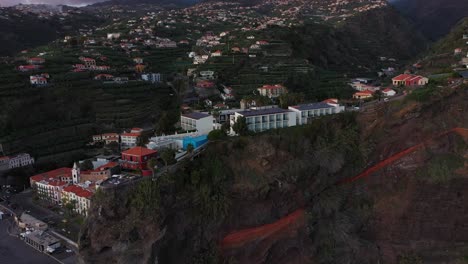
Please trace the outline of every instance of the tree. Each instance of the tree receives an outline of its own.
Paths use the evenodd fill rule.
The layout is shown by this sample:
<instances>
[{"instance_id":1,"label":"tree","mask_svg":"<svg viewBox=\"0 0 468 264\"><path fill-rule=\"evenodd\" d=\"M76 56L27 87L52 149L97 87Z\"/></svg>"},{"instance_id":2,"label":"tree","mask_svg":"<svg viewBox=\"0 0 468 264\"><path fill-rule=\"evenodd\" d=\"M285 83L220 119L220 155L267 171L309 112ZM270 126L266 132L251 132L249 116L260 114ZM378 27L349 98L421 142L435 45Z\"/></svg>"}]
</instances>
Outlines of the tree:
<instances>
[{"instance_id":1,"label":"tree","mask_svg":"<svg viewBox=\"0 0 468 264\"><path fill-rule=\"evenodd\" d=\"M212 113L213 117L217 120L219 117L221 112L219 111L221 110L216 109L215 110L214 109Z\"/></svg>"},{"instance_id":2,"label":"tree","mask_svg":"<svg viewBox=\"0 0 468 264\"><path fill-rule=\"evenodd\" d=\"M187 153L191 154L194 150L195 149L193 145L193 143L192 145L191 143L187 145L187 150L186 148Z\"/></svg>"},{"instance_id":3,"label":"tree","mask_svg":"<svg viewBox=\"0 0 468 264\"><path fill-rule=\"evenodd\" d=\"M303 102L304 100L304 95L301 93L286 93L279 96L279 105L280 107L285 109L289 107L288 106L296 105Z\"/></svg>"},{"instance_id":4,"label":"tree","mask_svg":"<svg viewBox=\"0 0 468 264\"><path fill-rule=\"evenodd\" d=\"M148 160L147 164L147 168L152 171L152 175L154 179L155 176L155 168L157 165L157 161L154 157L149 160Z\"/></svg>"},{"instance_id":5,"label":"tree","mask_svg":"<svg viewBox=\"0 0 468 264\"><path fill-rule=\"evenodd\" d=\"M225 138L226 136L225 132L222 130L212 130L208 135L208 140L220 140Z\"/></svg>"},{"instance_id":6,"label":"tree","mask_svg":"<svg viewBox=\"0 0 468 264\"><path fill-rule=\"evenodd\" d=\"M168 168L167 169L168 164L172 164L175 163L175 157L174 159L175 151L173 149L167 148L161 152L161 158L165 163L166 171Z\"/></svg>"},{"instance_id":7,"label":"tree","mask_svg":"<svg viewBox=\"0 0 468 264\"><path fill-rule=\"evenodd\" d=\"M373 93L375 94L373 95L375 99L378 99L378 101L381 101L381 99L383 95L382 91L381 90L377 90Z\"/></svg>"},{"instance_id":8,"label":"tree","mask_svg":"<svg viewBox=\"0 0 468 264\"><path fill-rule=\"evenodd\" d=\"M116 142L111 142L106 146L114 153L118 153L119 151L119 144Z\"/></svg>"},{"instance_id":9,"label":"tree","mask_svg":"<svg viewBox=\"0 0 468 264\"><path fill-rule=\"evenodd\" d=\"M95 168L94 167L92 161L88 159L84 160L80 165L80 169L83 171L91 170Z\"/></svg>"},{"instance_id":10,"label":"tree","mask_svg":"<svg viewBox=\"0 0 468 264\"><path fill-rule=\"evenodd\" d=\"M247 135L249 130L247 125L246 118L241 116L242 117L238 117L236 121L232 127L235 133L242 136Z\"/></svg>"}]
</instances>

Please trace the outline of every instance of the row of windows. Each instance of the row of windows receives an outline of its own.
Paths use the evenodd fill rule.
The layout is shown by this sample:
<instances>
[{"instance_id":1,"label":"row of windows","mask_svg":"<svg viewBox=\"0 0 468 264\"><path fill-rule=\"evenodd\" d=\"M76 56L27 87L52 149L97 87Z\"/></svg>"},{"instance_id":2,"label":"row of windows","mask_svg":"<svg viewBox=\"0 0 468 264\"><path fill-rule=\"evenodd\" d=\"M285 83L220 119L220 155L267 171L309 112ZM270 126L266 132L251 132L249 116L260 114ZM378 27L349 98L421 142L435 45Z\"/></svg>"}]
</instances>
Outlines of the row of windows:
<instances>
[{"instance_id":1,"label":"row of windows","mask_svg":"<svg viewBox=\"0 0 468 264\"><path fill-rule=\"evenodd\" d=\"M278 122L273 122L258 124L249 124L248 126L249 130L257 132L259 132L271 129L288 127L288 121L276 121Z\"/></svg>"},{"instance_id":2,"label":"row of windows","mask_svg":"<svg viewBox=\"0 0 468 264\"><path fill-rule=\"evenodd\" d=\"M247 124L258 123L263 123L267 122L280 121L287 120L289 119L288 114L274 114L272 115L267 115L251 117L247 117L246 120Z\"/></svg>"}]
</instances>

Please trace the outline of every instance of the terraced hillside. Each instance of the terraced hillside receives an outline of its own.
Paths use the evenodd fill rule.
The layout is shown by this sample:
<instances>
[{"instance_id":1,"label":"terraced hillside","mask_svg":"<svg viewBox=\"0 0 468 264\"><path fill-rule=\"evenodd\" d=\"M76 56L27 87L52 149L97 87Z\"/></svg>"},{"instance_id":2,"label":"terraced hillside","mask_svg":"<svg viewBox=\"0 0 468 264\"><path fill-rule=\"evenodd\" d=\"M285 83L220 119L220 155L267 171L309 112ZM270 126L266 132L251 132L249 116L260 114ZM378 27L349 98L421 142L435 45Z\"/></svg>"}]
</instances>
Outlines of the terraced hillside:
<instances>
[{"instance_id":1,"label":"terraced hillside","mask_svg":"<svg viewBox=\"0 0 468 264\"><path fill-rule=\"evenodd\" d=\"M59 163L69 161L70 157L82 155L85 143L89 142L91 134L98 132L119 131L135 126L153 127L162 111L176 111L175 98L170 96L172 89L166 86L158 86L140 81L130 81L124 84L106 84L101 81L93 80L95 73L84 72L78 73L71 72L71 64L78 62L76 49L60 49L48 48L49 53L45 57L47 61L42 72L47 70L51 77L49 85L45 87L32 87L29 83L29 75L34 73L19 73L14 68L19 62L10 62L1 66L0 83L0 100L3 106L0 112L0 140L6 153L28 152L43 161L55 160ZM125 74L126 63L122 63L123 68L114 74ZM116 59L113 65L119 70L119 63ZM61 153L67 157L61 158Z\"/></svg>"}]
</instances>

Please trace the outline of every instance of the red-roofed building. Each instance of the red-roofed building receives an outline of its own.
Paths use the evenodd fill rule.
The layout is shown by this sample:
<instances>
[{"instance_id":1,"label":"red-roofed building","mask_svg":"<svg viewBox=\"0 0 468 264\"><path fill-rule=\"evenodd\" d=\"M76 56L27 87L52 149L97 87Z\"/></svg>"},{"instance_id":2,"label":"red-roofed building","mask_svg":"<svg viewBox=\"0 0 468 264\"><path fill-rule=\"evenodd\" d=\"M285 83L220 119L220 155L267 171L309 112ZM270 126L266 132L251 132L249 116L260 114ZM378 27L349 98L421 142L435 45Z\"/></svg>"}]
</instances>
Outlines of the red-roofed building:
<instances>
[{"instance_id":1,"label":"red-roofed building","mask_svg":"<svg viewBox=\"0 0 468 264\"><path fill-rule=\"evenodd\" d=\"M372 97L373 96L373 92L371 91L365 90L367 91L362 91L354 93L353 96L354 99L367 99Z\"/></svg>"},{"instance_id":2,"label":"red-roofed building","mask_svg":"<svg viewBox=\"0 0 468 264\"><path fill-rule=\"evenodd\" d=\"M137 146L138 141L139 137L140 139L141 133L124 133L120 135L121 142L121 146L124 150L125 149L131 148Z\"/></svg>"},{"instance_id":3,"label":"red-roofed building","mask_svg":"<svg viewBox=\"0 0 468 264\"><path fill-rule=\"evenodd\" d=\"M30 177L30 181L31 187L35 189L39 198L55 204L60 204L62 197L62 191L65 186L72 182L72 169L68 168L60 168L58 169L43 173Z\"/></svg>"},{"instance_id":4,"label":"red-roofed building","mask_svg":"<svg viewBox=\"0 0 468 264\"><path fill-rule=\"evenodd\" d=\"M260 95L269 97L270 98L276 98L283 94L287 93L287 89L282 85L280 84L277 84L273 85L264 85L256 90L260 93Z\"/></svg>"},{"instance_id":5,"label":"red-roofed building","mask_svg":"<svg viewBox=\"0 0 468 264\"><path fill-rule=\"evenodd\" d=\"M79 182L83 183L88 181L92 182L96 182L105 180L109 178L114 174L116 174L120 172L120 170L119 163L115 162L109 162L105 164L101 166L100 166L93 170L79 172Z\"/></svg>"},{"instance_id":6,"label":"red-roofed building","mask_svg":"<svg viewBox=\"0 0 468 264\"><path fill-rule=\"evenodd\" d=\"M81 57L79 57L79 60L84 63L85 66L89 68L95 66L96 66L96 60L91 58Z\"/></svg>"},{"instance_id":7,"label":"red-roofed building","mask_svg":"<svg viewBox=\"0 0 468 264\"><path fill-rule=\"evenodd\" d=\"M39 65L45 63L45 59L44 58L32 57L34 58L30 58L26 61L30 64L35 65Z\"/></svg>"},{"instance_id":8,"label":"red-roofed building","mask_svg":"<svg viewBox=\"0 0 468 264\"><path fill-rule=\"evenodd\" d=\"M115 77L113 75L109 74L99 74L95 76L94 79L97 80L111 80Z\"/></svg>"},{"instance_id":9,"label":"red-roofed building","mask_svg":"<svg viewBox=\"0 0 468 264\"><path fill-rule=\"evenodd\" d=\"M429 82L428 78L421 76L409 74L401 74L391 79L394 86L402 86L400 85L409 86L421 86L425 85Z\"/></svg>"},{"instance_id":10,"label":"red-roofed building","mask_svg":"<svg viewBox=\"0 0 468 264\"><path fill-rule=\"evenodd\" d=\"M215 83L211 81L203 80L196 82L196 87L199 88L213 88L215 85Z\"/></svg>"},{"instance_id":11,"label":"red-roofed building","mask_svg":"<svg viewBox=\"0 0 468 264\"><path fill-rule=\"evenodd\" d=\"M218 50L217 50L212 53L211 54L212 57L218 57L222 56L222 51Z\"/></svg>"},{"instance_id":12,"label":"red-roofed building","mask_svg":"<svg viewBox=\"0 0 468 264\"><path fill-rule=\"evenodd\" d=\"M157 151L138 146L127 150L121 153L122 157L121 158L120 163L123 168L134 170L140 169L144 170L147 169L147 163L152 157L156 158L158 155Z\"/></svg>"},{"instance_id":13,"label":"red-roofed building","mask_svg":"<svg viewBox=\"0 0 468 264\"><path fill-rule=\"evenodd\" d=\"M69 204L73 205L73 210L78 213L86 216L90 207L91 203L91 198L94 193L92 189L83 187L78 185L69 185L71 186L64 187L62 191L62 198L64 205Z\"/></svg>"},{"instance_id":14,"label":"red-roofed building","mask_svg":"<svg viewBox=\"0 0 468 264\"><path fill-rule=\"evenodd\" d=\"M42 67L39 65L20 65L18 68L19 71L23 72L34 71L39 69Z\"/></svg>"},{"instance_id":15,"label":"red-roofed building","mask_svg":"<svg viewBox=\"0 0 468 264\"><path fill-rule=\"evenodd\" d=\"M382 91L383 95L387 97L391 97L396 95L396 93L393 89L389 88L387 88Z\"/></svg>"}]
</instances>

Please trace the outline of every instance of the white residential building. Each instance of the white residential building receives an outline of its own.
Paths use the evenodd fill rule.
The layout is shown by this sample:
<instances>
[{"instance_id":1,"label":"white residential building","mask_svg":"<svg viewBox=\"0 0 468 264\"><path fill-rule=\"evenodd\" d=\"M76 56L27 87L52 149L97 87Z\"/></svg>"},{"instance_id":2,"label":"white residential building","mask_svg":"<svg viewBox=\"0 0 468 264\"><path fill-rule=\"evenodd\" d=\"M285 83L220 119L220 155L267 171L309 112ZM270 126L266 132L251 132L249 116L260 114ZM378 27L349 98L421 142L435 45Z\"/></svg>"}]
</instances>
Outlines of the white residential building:
<instances>
[{"instance_id":1,"label":"white residential building","mask_svg":"<svg viewBox=\"0 0 468 264\"><path fill-rule=\"evenodd\" d=\"M138 143L138 140L141 134L139 133L124 133L120 135L121 144L122 148L128 149L129 148L136 147Z\"/></svg>"},{"instance_id":2,"label":"white residential building","mask_svg":"<svg viewBox=\"0 0 468 264\"><path fill-rule=\"evenodd\" d=\"M119 39L121 35L120 33L108 33L107 35L107 39L111 40L115 39Z\"/></svg>"},{"instance_id":3,"label":"white residential building","mask_svg":"<svg viewBox=\"0 0 468 264\"><path fill-rule=\"evenodd\" d=\"M30 76L30 84L33 85L39 86L43 86L47 85L47 78L44 77L39 75L35 75L37 76Z\"/></svg>"},{"instance_id":4,"label":"white residential building","mask_svg":"<svg viewBox=\"0 0 468 264\"><path fill-rule=\"evenodd\" d=\"M395 90L388 88L387 88L382 91L382 92L384 96L389 97L395 96L396 94Z\"/></svg>"},{"instance_id":5,"label":"white residential building","mask_svg":"<svg viewBox=\"0 0 468 264\"><path fill-rule=\"evenodd\" d=\"M25 153L23 153L9 158L9 167L10 169L15 168L26 166L34 164L34 158L32 158L29 154Z\"/></svg>"},{"instance_id":6,"label":"white residential building","mask_svg":"<svg viewBox=\"0 0 468 264\"><path fill-rule=\"evenodd\" d=\"M60 168L55 170L33 176L30 179L31 187L35 188L40 199L42 199L54 204L60 204L62 201L62 192L63 188L69 184L72 180L72 169L68 168Z\"/></svg>"},{"instance_id":7,"label":"white residential building","mask_svg":"<svg viewBox=\"0 0 468 264\"><path fill-rule=\"evenodd\" d=\"M294 111L282 109L274 107L274 108L261 109L255 110L247 110L236 113L230 117L231 130L231 134L235 134L234 130L232 129L233 125L237 122L240 117L245 117L247 125L249 130L255 132L260 132L271 129L280 128L290 127L296 125L296 115Z\"/></svg>"},{"instance_id":8,"label":"white residential building","mask_svg":"<svg viewBox=\"0 0 468 264\"><path fill-rule=\"evenodd\" d=\"M213 130L213 126L214 120L213 116L208 114L198 112L195 112L187 114L182 114L181 117L181 128L186 131L191 131L195 130L202 134L206 134Z\"/></svg>"},{"instance_id":9,"label":"white residential building","mask_svg":"<svg viewBox=\"0 0 468 264\"><path fill-rule=\"evenodd\" d=\"M264 85L256 90L261 94L259 95L265 96L271 98L276 98L283 94L287 93L287 90L283 85L279 84L274 84L276 85Z\"/></svg>"},{"instance_id":10,"label":"white residential building","mask_svg":"<svg viewBox=\"0 0 468 264\"><path fill-rule=\"evenodd\" d=\"M64 187L62 191L62 199L65 203L69 203L74 206L73 210L77 213L87 216L91 203L91 198L94 193L87 189L82 186L76 185L69 185L71 186Z\"/></svg>"},{"instance_id":11,"label":"white residential building","mask_svg":"<svg viewBox=\"0 0 468 264\"><path fill-rule=\"evenodd\" d=\"M303 104L295 106L290 106L289 109L295 112L296 124L299 125L307 124L309 119L316 117L333 114L339 113L345 111L344 107L336 104L332 104L321 102L317 103Z\"/></svg>"},{"instance_id":12,"label":"white residential building","mask_svg":"<svg viewBox=\"0 0 468 264\"><path fill-rule=\"evenodd\" d=\"M159 73L149 73L147 74L142 74L141 77L142 80L154 83L158 83L161 82L161 74Z\"/></svg>"}]
</instances>

